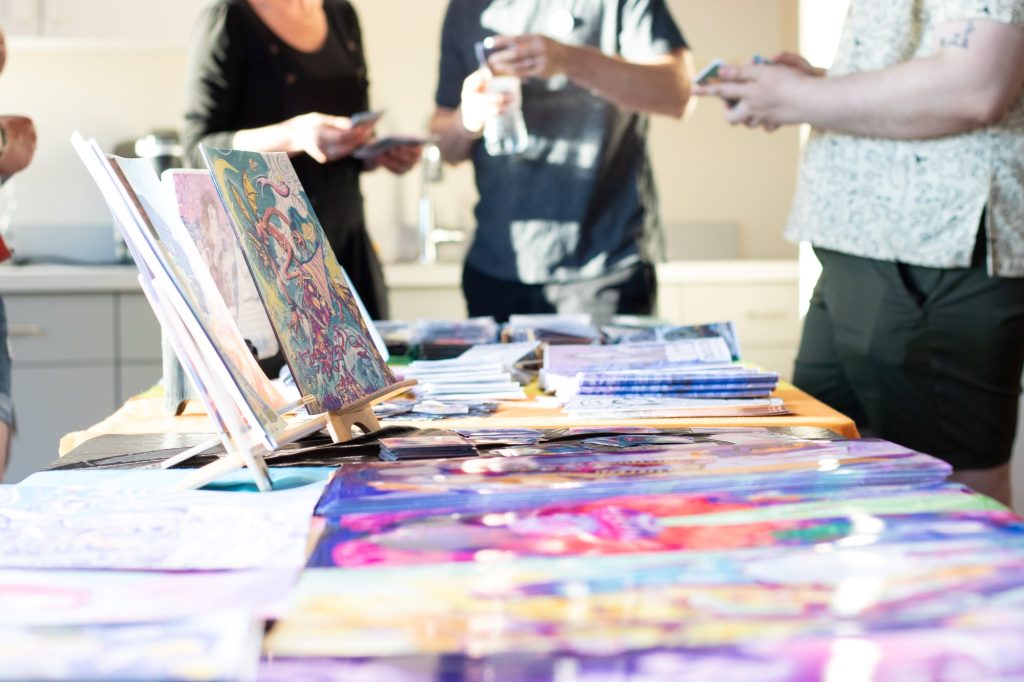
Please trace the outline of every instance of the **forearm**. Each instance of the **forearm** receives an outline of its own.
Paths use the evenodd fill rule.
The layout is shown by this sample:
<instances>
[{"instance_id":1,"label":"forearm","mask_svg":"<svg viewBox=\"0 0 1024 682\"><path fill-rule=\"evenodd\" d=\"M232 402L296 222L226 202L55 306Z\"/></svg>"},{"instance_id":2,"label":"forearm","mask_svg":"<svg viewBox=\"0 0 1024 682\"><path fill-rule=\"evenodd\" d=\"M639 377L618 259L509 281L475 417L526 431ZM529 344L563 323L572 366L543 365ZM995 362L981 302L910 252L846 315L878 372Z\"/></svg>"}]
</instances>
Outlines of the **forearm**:
<instances>
[{"instance_id":1,"label":"forearm","mask_svg":"<svg viewBox=\"0 0 1024 682\"><path fill-rule=\"evenodd\" d=\"M692 60L688 51L682 50L650 63L629 62L619 57L608 56L593 48L566 46L565 74L574 82L597 93L604 98L622 108L649 113L670 115L679 118L686 112L691 93L690 84L693 72Z\"/></svg>"},{"instance_id":2,"label":"forearm","mask_svg":"<svg viewBox=\"0 0 1024 682\"><path fill-rule=\"evenodd\" d=\"M232 137L232 148L261 152L283 152L294 153L299 151L295 143L295 136L291 125L287 121L258 128L246 129L235 131Z\"/></svg>"},{"instance_id":3,"label":"forearm","mask_svg":"<svg viewBox=\"0 0 1024 682\"><path fill-rule=\"evenodd\" d=\"M927 138L958 134L994 123L1001 119L1019 95L1024 76L1024 32L1013 26L992 22L964 20L943 24L936 29L933 55L915 59L876 71L857 73L834 78L807 80L797 86L807 91L794 93L798 119L818 127L856 135L896 138Z\"/></svg>"},{"instance_id":4,"label":"forearm","mask_svg":"<svg viewBox=\"0 0 1024 682\"><path fill-rule=\"evenodd\" d=\"M920 139L959 134L994 122L1001 116L1005 107L998 96L983 91L985 85L981 74L963 73L942 54L903 63L884 70L852 74L838 77L806 80L799 84L792 98L794 120L806 122L815 127L853 135L886 138Z\"/></svg>"},{"instance_id":5,"label":"forearm","mask_svg":"<svg viewBox=\"0 0 1024 682\"><path fill-rule=\"evenodd\" d=\"M430 124L430 131L437 139L437 144L443 160L451 164L455 164L470 159L477 138L464 127L460 109L439 108L435 112Z\"/></svg>"}]
</instances>

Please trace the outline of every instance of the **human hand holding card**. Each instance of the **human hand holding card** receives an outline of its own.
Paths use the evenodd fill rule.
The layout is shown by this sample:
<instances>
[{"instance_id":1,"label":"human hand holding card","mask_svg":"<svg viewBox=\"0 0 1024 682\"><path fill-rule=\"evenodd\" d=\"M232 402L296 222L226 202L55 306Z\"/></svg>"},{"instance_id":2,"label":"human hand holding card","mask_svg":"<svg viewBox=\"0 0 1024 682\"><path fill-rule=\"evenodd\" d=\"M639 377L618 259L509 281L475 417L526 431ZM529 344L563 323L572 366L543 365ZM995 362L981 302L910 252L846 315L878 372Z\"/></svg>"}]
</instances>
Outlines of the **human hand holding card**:
<instances>
[{"instance_id":1,"label":"human hand holding card","mask_svg":"<svg viewBox=\"0 0 1024 682\"><path fill-rule=\"evenodd\" d=\"M427 138L404 135L393 135L376 139L353 152L354 157L365 160L372 160L376 159L386 152L395 149L403 147L421 147L431 141Z\"/></svg>"}]
</instances>

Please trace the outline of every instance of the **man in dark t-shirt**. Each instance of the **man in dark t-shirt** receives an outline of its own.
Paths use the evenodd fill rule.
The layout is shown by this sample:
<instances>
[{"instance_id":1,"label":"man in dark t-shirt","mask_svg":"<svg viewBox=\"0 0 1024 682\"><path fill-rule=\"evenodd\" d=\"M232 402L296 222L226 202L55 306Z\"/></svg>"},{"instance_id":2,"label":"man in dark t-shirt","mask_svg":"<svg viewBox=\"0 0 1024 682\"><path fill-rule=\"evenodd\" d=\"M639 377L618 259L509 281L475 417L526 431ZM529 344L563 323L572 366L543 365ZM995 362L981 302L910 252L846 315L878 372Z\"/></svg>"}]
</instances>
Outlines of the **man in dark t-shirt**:
<instances>
[{"instance_id":1,"label":"man in dark t-shirt","mask_svg":"<svg viewBox=\"0 0 1024 682\"><path fill-rule=\"evenodd\" d=\"M436 109L431 126L446 162L473 161L480 200L476 207L477 230L464 267L463 286L470 315L493 315L502 321L513 313L592 313L598 323L617 313L652 314L656 292L653 263L661 257L662 239L646 139L650 112L682 117L688 105L693 67L686 43L663 0L451 0L444 23ZM525 150L518 154L491 156L480 139L486 123L508 105L509 97L488 92L487 84L495 73L522 78L522 110L530 138ZM495 35L487 65L479 64L475 43Z\"/></svg>"}]
</instances>

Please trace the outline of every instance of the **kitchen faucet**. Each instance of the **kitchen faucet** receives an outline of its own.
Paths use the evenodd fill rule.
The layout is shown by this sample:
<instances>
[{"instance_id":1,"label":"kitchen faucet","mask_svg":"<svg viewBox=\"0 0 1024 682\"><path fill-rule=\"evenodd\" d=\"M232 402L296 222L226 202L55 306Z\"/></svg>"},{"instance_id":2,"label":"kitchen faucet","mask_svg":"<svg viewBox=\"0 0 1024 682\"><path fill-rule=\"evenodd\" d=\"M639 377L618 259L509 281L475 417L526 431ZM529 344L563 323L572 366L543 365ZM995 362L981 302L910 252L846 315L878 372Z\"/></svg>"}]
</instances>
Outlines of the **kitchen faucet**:
<instances>
[{"instance_id":1,"label":"kitchen faucet","mask_svg":"<svg viewBox=\"0 0 1024 682\"><path fill-rule=\"evenodd\" d=\"M433 143L429 143L424 148L421 164L421 193L418 208L419 263L434 263L437 259L437 245L441 243L456 243L465 241L465 233L460 229L441 229L436 226L436 207L435 186L442 178L442 161L439 147Z\"/></svg>"}]
</instances>

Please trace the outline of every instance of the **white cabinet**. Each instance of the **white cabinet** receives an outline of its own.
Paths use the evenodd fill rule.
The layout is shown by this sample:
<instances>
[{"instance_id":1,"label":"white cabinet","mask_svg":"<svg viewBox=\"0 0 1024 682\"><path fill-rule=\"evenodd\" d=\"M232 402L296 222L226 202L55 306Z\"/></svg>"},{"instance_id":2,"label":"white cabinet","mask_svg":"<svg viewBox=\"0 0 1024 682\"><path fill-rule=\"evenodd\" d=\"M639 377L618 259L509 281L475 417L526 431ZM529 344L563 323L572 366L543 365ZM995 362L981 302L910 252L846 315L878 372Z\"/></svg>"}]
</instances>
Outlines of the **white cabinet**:
<instances>
[{"instance_id":1,"label":"white cabinet","mask_svg":"<svg viewBox=\"0 0 1024 682\"><path fill-rule=\"evenodd\" d=\"M141 293L100 291L80 294L59 292L34 293L22 292L5 294L12 354L12 387L17 427L5 482L14 483L57 459L59 439L68 432L88 427L106 417L131 395L156 383L161 374L159 327Z\"/></svg>"},{"instance_id":2,"label":"white cabinet","mask_svg":"<svg viewBox=\"0 0 1024 682\"><path fill-rule=\"evenodd\" d=\"M780 373L786 379L790 378L800 336L801 324L799 317L799 269L796 261L733 261L669 262L658 266L658 315L676 324L695 324L733 320L739 337L743 360Z\"/></svg>"},{"instance_id":3,"label":"white cabinet","mask_svg":"<svg viewBox=\"0 0 1024 682\"><path fill-rule=\"evenodd\" d=\"M427 265L411 264L394 264L385 266L385 277L387 284L391 319L413 322L418 319L440 319L457 320L466 318L467 310L461 287L461 265L445 263Z\"/></svg>"},{"instance_id":4,"label":"white cabinet","mask_svg":"<svg viewBox=\"0 0 1024 682\"><path fill-rule=\"evenodd\" d=\"M43 12L43 0L0 0L0 26L8 36L38 35L42 26Z\"/></svg>"},{"instance_id":5,"label":"white cabinet","mask_svg":"<svg viewBox=\"0 0 1024 682\"><path fill-rule=\"evenodd\" d=\"M211 0L98 0L0 0L0 24L9 35L78 40L82 41L168 47L185 45L200 11Z\"/></svg>"},{"instance_id":6,"label":"white cabinet","mask_svg":"<svg viewBox=\"0 0 1024 682\"><path fill-rule=\"evenodd\" d=\"M736 324L744 360L778 372L785 378L790 378L801 330L799 315L799 268L796 260L724 260L720 261L680 261L658 265L658 316L677 324L692 324L732 320ZM394 264L385 267L392 319L411 321L421 318L442 319L462 319L467 315L460 285L461 265L439 263L430 265Z\"/></svg>"}]
</instances>

